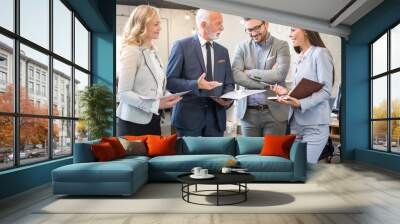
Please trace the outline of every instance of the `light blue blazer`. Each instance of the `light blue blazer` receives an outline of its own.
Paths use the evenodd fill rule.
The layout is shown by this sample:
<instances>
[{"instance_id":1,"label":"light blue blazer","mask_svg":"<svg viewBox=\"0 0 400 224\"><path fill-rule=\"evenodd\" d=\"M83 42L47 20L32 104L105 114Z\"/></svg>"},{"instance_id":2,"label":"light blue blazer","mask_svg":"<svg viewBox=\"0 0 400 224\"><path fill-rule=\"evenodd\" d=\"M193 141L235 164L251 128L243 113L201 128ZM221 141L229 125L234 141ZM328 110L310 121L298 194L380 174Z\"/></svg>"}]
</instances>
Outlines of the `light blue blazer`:
<instances>
[{"instance_id":1,"label":"light blue blazer","mask_svg":"<svg viewBox=\"0 0 400 224\"><path fill-rule=\"evenodd\" d=\"M294 87L298 84L302 78L305 78L324 84L324 87L319 91L306 98L300 100L301 108L295 108L291 107L289 111L289 121L294 116L296 123L303 126L308 125L322 125L330 123L330 119L331 109L329 104L333 83L334 72L333 71L334 67L332 58L329 52L326 48L316 47L311 47L306 53L301 61L298 62L294 75Z\"/></svg>"}]
</instances>

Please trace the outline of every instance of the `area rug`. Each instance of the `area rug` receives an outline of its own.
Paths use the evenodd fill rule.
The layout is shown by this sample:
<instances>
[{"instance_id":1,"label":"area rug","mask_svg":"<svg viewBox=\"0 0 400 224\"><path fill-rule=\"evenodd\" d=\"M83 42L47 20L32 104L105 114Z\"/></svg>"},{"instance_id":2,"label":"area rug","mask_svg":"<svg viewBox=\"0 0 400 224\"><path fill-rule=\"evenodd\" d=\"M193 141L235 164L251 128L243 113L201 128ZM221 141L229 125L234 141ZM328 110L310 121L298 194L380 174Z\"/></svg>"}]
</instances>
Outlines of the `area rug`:
<instances>
[{"instance_id":1,"label":"area rug","mask_svg":"<svg viewBox=\"0 0 400 224\"><path fill-rule=\"evenodd\" d=\"M181 195L181 185L176 183L152 183L144 185L135 195L129 197L74 197L70 196L56 197L55 200L41 207L36 213L73 214L109 214L144 213L360 213L360 209L357 205L349 203L322 187L315 184L287 184L277 183L267 184L263 183L257 184L248 184L249 189L247 201L236 205L216 206L208 206L192 204L183 201ZM215 203L215 196L199 197L201 196L193 196L190 199L198 203L204 203L211 204ZM224 197L222 202L227 203L241 198L229 197ZM216 186L210 185L202 186L197 190L212 190ZM227 189L232 187L224 187Z\"/></svg>"}]
</instances>

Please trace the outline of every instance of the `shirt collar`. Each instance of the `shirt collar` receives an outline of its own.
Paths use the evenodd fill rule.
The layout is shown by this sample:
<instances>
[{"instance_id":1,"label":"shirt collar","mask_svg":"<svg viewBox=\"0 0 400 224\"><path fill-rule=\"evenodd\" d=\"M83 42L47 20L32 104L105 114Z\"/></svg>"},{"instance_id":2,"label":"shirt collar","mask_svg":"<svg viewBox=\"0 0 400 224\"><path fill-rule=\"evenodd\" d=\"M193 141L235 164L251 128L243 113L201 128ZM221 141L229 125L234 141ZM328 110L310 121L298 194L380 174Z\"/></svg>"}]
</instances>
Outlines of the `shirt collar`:
<instances>
[{"instance_id":1,"label":"shirt collar","mask_svg":"<svg viewBox=\"0 0 400 224\"><path fill-rule=\"evenodd\" d=\"M205 46L206 43L209 42L211 43L211 47L213 47L213 41L212 40L210 41L205 40L200 34L197 34L198 38L200 42L200 44L202 47Z\"/></svg>"},{"instance_id":2,"label":"shirt collar","mask_svg":"<svg viewBox=\"0 0 400 224\"><path fill-rule=\"evenodd\" d=\"M304 53L305 54L300 55L303 57L301 58L305 58L308 57L314 48L314 46L310 46Z\"/></svg>"}]
</instances>

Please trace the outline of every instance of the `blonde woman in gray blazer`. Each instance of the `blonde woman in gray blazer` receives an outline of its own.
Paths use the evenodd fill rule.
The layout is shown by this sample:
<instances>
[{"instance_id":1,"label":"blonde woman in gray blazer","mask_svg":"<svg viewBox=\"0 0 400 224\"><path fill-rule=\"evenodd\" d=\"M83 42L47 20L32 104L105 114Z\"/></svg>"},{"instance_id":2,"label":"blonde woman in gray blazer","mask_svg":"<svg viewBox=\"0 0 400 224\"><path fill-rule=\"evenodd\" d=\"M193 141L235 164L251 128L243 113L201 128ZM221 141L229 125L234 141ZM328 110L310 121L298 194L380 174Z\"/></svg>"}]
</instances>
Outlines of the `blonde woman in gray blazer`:
<instances>
[{"instance_id":1,"label":"blonde woman in gray blazer","mask_svg":"<svg viewBox=\"0 0 400 224\"><path fill-rule=\"evenodd\" d=\"M120 102L117 111L117 132L118 136L129 135L143 135L148 134L161 135L160 120L160 110L173 107L182 97L176 96L170 96L159 99L166 94L166 78L161 61L151 41L158 38L161 29L160 24L160 18L156 8L146 5L142 5L135 8L130 17L125 27L122 42L122 48L120 54L120 72L117 96Z\"/></svg>"},{"instance_id":2,"label":"blonde woman in gray blazer","mask_svg":"<svg viewBox=\"0 0 400 224\"><path fill-rule=\"evenodd\" d=\"M297 138L307 143L307 158L308 162L314 164L318 162L321 153L326 145L329 135L329 129L331 109L329 105L329 101L334 80L334 68L332 58L320 37L319 33L298 28L292 28L290 37L296 52L300 54L299 60L294 71L294 85L296 86L302 78L305 78L324 84L323 88L319 91L314 93L310 96L299 100L289 96L281 96L289 93L286 88L278 85L272 88L279 95L278 102L290 105L289 117L291 132L297 135Z\"/></svg>"}]
</instances>

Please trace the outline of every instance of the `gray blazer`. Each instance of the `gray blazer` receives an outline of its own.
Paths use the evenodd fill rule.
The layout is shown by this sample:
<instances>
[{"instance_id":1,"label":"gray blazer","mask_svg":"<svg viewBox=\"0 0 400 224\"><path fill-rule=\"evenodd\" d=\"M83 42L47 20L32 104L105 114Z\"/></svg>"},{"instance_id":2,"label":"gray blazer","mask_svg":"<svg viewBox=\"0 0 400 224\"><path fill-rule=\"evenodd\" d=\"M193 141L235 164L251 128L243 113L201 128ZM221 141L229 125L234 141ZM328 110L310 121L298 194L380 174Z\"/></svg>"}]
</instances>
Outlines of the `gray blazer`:
<instances>
[{"instance_id":1,"label":"gray blazer","mask_svg":"<svg viewBox=\"0 0 400 224\"><path fill-rule=\"evenodd\" d=\"M290 54L287 42L278 39L272 36L271 43L267 45L267 51L264 69L256 69L256 44L252 39L241 43L237 47L232 65L233 76L235 83L241 86L240 88L251 89L265 89L265 84L258 81L265 82L271 84L277 84L285 87L285 81L290 65ZM272 116L278 121L286 121L288 117L288 113L289 107L286 105L271 101L268 103ZM237 101L237 111L236 115L240 120L244 117L247 107L247 97ZM267 96L276 96L274 92L267 90ZM247 76L243 71L245 70L251 70ZM272 68L276 63L278 64L277 68L273 69Z\"/></svg>"},{"instance_id":2,"label":"gray blazer","mask_svg":"<svg viewBox=\"0 0 400 224\"><path fill-rule=\"evenodd\" d=\"M333 82L333 61L329 52L326 48L316 47L311 47L305 54L301 62L298 63L294 75L294 87L298 84L302 78L305 78L324 84L324 87L319 91L306 98L300 100L301 108L291 108L289 112L289 120L293 115L296 123L300 125L326 125L330 124L330 120L331 108L329 104L329 101L331 94Z\"/></svg>"},{"instance_id":3,"label":"gray blazer","mask_svg":"<svg viewBox=\"0 0 400 224\"><path fill-rule=\"evenodd\" d=\"M160 82L156 75L156 71L150 57L150 50L139 46L129 45L130 46L125 46L121 52L120 65L121 65L118 86L117 97L120 102L116 112L117 117L123 120L141 124L148 124L151 120L153 114L158 114L159 104L157 93L158 86L162 85L163 95L165 94L166 84L166 77ZM157 56L160 64L161 62Z\"/></svg>"}]
</instances>

